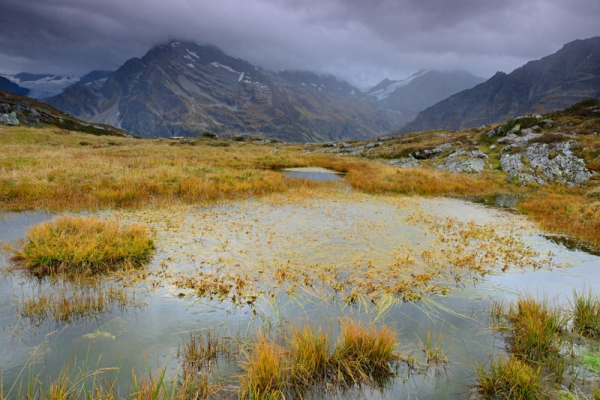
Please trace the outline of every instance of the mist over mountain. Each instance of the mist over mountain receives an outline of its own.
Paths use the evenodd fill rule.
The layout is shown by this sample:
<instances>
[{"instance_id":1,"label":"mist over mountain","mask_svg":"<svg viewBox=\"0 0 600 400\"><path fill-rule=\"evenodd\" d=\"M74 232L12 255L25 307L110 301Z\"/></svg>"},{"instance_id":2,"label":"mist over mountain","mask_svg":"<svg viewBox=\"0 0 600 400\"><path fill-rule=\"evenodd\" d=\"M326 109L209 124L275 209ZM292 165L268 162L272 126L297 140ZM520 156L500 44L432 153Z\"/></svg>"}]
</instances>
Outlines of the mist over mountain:
<instances>
[{"instance_id":1,"label":"mist over mountain","mask_svg":"<svg viewBox=\"0 0 600 400\"><path fill-rule=\"evenodd\" d=\"M65 75L45 74L35 74L24 72L18 73L19 74L5 76L5 78L18 85L29 90L29 91L26 95L32 98L38 99L42 99L56 95L62 92L66 88L79 81L79 78Z\"/></svg>"},{"instance_id":2,"label":"mist over mountain","mask_svg":"<svg viewBox=\"0 0 600 400\"><path fill-rule=\"evenodd\" d=\"M600 36L588 39L570 42L557 52L542 59L530 62L508 74L499 72L487 81L472 88L456 94L422 111L415 120L400 129L396 133L437 129L457 130L475 127L485 124L497 123L523 115L534 113L541 114L561 109L587 98L600 97Z\"/></svg>"},{"instance_id":3,"label":"mist over mountain","mask_svg":"<svg viewBox=\"0 0 600 400\"><path fill-rule=\"evenodd\" d=\"M421 70L408 78L397 81L386 79L366 92L379 100L375 103L376 109L386 117L390 123L396 126L401 126L413 120L420 111L460 91L471 88L485 81L483 78L477 77L466 71L452 71L446 72L431 70Z\"/></svg>"}]
</instances>

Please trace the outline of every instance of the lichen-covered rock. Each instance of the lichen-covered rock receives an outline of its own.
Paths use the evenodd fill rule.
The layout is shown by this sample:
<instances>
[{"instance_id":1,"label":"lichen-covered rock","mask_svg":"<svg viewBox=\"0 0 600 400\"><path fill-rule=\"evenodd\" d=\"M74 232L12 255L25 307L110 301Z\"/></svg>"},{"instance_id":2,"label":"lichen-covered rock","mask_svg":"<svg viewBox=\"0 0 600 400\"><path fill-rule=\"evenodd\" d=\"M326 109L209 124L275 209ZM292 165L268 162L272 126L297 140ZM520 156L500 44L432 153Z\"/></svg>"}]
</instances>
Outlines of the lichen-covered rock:
<instances>
[{"instance_id":1,"label":"lichen-covered rock","mask_svg":"<svg viewBox=\"0 0 600 400\"><path fill-rule=\"evenodd\" d=\"M545 184L553 182L558 182L570 185L580 185L588 181L592 173L587 169L583 160L575 156L571 150L571 146L570 142L561 142L553 144L543 144L535 143L527 147L525 151L513 153L513 154L506 153L502 155L500 161L502 170L507 173L509 182L517 179L519 183L524 184L530 182L535 182L539 184Z\"/></svg>"},{"instance_id":2,"label":"lichen-covered rock","mask_svg":"<svg viewBox=\"0 0 600 400\"><path fill-rule=\"evenodd\" d=\"M471 157L448 157L445 162L445 163L439 166L438 169L443 169L455 173L479 173L484 170L486 165L485 161L481 158Z\"/></svg>"},{"instance_id":3,"label":"lichen-covered rock","mask_svg":"<svg viewBox=\"0 0 600 400\"><path fill-rule=\"evenodd\" d=\"M399 168L410 168L417 167L419 163L415 158L411 157L402 157L404 158L393 159L388 161L388 164Z\"/></svg>"},{"instance_id":4,"label":"lichen-covered rock","mask_svg":"<svg viewBox=\"0 0 600 400\"><path fill-rule=\"evenodd\" d=\"M13 111L7 114L0 114L0 123L11 126L17 126L19 125L19 121L17 117L17 115L15 111Z\"/></svg>"}]
</instances>

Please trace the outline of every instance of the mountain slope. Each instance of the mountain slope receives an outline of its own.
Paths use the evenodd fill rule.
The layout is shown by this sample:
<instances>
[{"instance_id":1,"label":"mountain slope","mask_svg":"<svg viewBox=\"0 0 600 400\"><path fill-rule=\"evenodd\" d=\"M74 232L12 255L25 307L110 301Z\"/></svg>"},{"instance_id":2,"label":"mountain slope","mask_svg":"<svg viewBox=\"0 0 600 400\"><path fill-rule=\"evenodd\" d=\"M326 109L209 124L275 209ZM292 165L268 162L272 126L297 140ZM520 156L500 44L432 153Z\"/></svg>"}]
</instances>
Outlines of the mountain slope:
<instances>
[{"instance_id":1,"label":"mountain slope","mask_svg":"<svg viewBox=\"0 0 600 400\"><path fill-rule=\"evenodd\" d=\"M457 130L480 126L484 124L497 123L526 114L551 112L571 105L586 98L600 97L600 36L589 39L575 41L567 44L559 51L542 59L530 62L509 74L499 72L487 81L473 88L456 94L422 111L415 120L396 132L399 133L437 129Z\"/></svg>"},{"instance_id":2,"label":"mountain slope","mask_svg":"<svg viewBox=\"0 0 600 400\"><path fill-rule=\"evenodd\" d=\"M391 125L366 102L359 98L360 91L334 78L307 73L285 71L278 74L264 71L243 60L230 57L214 47L174 41L168 44L155 46L144 57L131 59L106 79L84 85L76 85L47 101L54 106L87 121L107 123L127 130L142 137L194 136L206 131L228 135L245 134L260 135L297 142L372 138L389 130Z\"/></svg>"},{"instance_id":3,"label":"mountain slope","mask_svg":"<svg viewBox=\"0 0 600 400\"><path fill-rule=\"evenodd\" d=\"M45 103L26 97L9 92L0 90L0 114L8 114L15 113L19 123L30 127L49 126L54 126L58 128L97 135L106 135L127 137L131 137L130 133L107 125L99 124L92 124L81 121Z\"/></svg>"},{"instance_id":4,"label":"mountain slope","mask_svg":"<svg viewBox=\"0 0 600 400\"><path fill-rule=\"evenodd\" d=\"M6 78L0 76L0 90L1 90L25 96L29 94L30 90L26 88L22 87Z\"/></svg>"}]
</instances>

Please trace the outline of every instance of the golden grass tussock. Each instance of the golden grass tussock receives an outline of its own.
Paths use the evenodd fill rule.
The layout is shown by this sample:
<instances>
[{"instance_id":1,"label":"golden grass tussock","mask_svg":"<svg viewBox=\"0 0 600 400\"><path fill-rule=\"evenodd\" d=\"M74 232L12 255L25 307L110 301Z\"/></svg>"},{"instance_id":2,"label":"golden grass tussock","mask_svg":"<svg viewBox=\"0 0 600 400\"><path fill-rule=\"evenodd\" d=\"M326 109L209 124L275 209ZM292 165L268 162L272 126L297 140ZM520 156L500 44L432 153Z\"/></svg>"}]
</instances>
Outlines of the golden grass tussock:
<instances>
[{"instance_id":1,"label":"golden grass tussock","mask_svg":"<svg viewBox=\"0 0 600 400\"><path fill-rule=\"evenodd\" d=\"M478 389L483 398L490 399L537 400L544 397L540 375L540 368L533 367L517 358L512 357L507 359L492 360L489 371L482 367L476 370L478 377Z\"/></svg>"},{"instance_id":2,"label":"golden grass tussock","mask_svg":"<svg viewBox=\"0 0 600 400\"><path fill-rule=\"evenodd\" d=\"M374 326L369 326L353 320L346 320L341 323L341 336L331 357L335 372L339 380L347 383L358 384L371 381L378 382L385 378L393 375L392 363L396 356L394 352L397 345L396 335L392 330L385 326L379 329Z\"/></svg>"},{"instance_id":3,"label":"golden grass tussock","mask_svg":"<svg viewBox=\"0 0 600 400\"><path fill-rule=\"evenodd\" d=\"M600 297L592 292L591 287L586 290L585 288L581 294L574 290L573 295L572 313L573 315L573 329L584 337L599 338L600 336Z\"/></svg>"},{"instance_id":4,"label":"golden grass tussock","mask_svg":"<svg viewBox=\"0 0 600 400\"><path fill-rule=\"evenodd\" d=\"M284 397L284 393L286 382L289 382L289 365L285 350L265 335L260 333L255 344L247 356L247 361L244 365L245 374L241 377L241 398L256 399L280 399Z\"/></svg>"},{"instance_id":5,"label":"golden grass tussock","mask_svg":"<svg viewBox=\"0 0 600 400\"><path fill-rule=\"evenodd\" d=\"M326 380L329 365L330 353L332 345L330 335L322 330L322 328L314 328L306 325L300 329L293 327L289 340L291 351L291 360L293 367L294 365L291 379L299 385L309 385L317 381L322 381Z\"/></svg>"},{"instance_id":6,"label":"golden grass tussock","mask_svg":"<svg viewBox=\"0 0 600 400\"><path fill-rule=\"evenodd\" d=\"M246 360L243 364L244 373L241 377L241 398L256 399L302 398L312 389L339 390L358 386L381 387L395 376L395 366L402 358L395 353L397 345L396 334L385 326L380 328L351 320L341 322L340 336L334 345L329 334L325 333L319 328L304 326L298 329L293 328L281 343L261 333L246 355Z\"/></svg>"},{"instance_id":7,"label":"golden grass tussock","mask_svg":"<svg viewBox=\"0 0 600 400\"><path fill-rule=\"evenodd\" d=\"M40 276L53 274L78 275L92 275L122 269L138 268L149 261L154 251L154 244L150 230L146 226L136 225L123 226L115 221L105 221L91 217L78 217L64 216L51 221L34 226L27 232L27 242L22 250L14 250L14 259L33 274Z\"/></svg>"},{"instance_id":8,"label":"golden grass tussock","mask_svg":"<svg viewBox=\"0 0 600 400\"><path fill-rule=\"evenodd\" d=\"M521 295L515 302L510 303L505 317L508 323L510 352L519 357L530 360L541 360L546 359L557 354L560 348L561 340L560 333L565 329L566 319L561 311L548 303L547 299L541 300L536 299L531 295Z\"/></svg>"}]
</instances>

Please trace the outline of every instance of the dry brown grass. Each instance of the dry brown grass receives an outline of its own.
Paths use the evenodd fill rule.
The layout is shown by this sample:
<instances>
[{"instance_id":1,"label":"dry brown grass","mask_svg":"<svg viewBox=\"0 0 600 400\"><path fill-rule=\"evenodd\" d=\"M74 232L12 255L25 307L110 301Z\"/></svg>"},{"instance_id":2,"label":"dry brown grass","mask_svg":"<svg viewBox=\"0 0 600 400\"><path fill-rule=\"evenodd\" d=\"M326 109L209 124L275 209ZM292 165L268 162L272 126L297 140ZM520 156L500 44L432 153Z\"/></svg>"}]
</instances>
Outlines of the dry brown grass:
<instances>
[{"instance_id":1,"label":"dry brown grass","mask_svg":"<svg viewBox=\"0 0 600 400\"><path fill-rule=\"evenodd\" d=\"M547 187L540 189L518 204L518 208L526 213L531 219L535 221L546 231L567 235L587 242L600 249L600 202L585 197L580 190Z\"/></svg>"},{"instance_id":2,"label":"dry brown grass","mask_svg":"<svg viewBox=\"0 0 600 400\"><path fill-rule=\"evenodd\" d=\"M273 147L234 142L228 147L214 147L207 141L199 141L197 146L178 145L166 140L142 140L96 137L73 133L69 135L57 135L51 130L9 130L3 134L0 156L0 203L3 210L45 209L52 210L74 210L108 208L136 208L173 205L178 203L211 204L219 200L257 196L305 186L316 186L312 181L289 179L271 170L283 167L304 166L308 160L300 159L298 151L291 156L287 150L281 155L269 153ZM81 142L90 143L81 147Z\"/></svg>"},{"instance_id":3,"label":"dry brown grass","mask_svg":"<svg viewBox=\"0 0 600 400\"><path fill-rule=\"evenodd\" d=\"M506 183L505 175L496 171L487 171L478 175L456 174L427 168L400 169L352 157L337 157L319 152L303 156L304 146L287 144L261 145L248 142L226 142L226 147L214 146L215 141L198 139L192 146L164 139L142 140L111 137L98 137L53 129L4 128L0 143L0 211L40 209L55 210L86 210L90 209L167 207L179 204L194 204L207 205L224 200L246 198L293 191L300 193L317 188L319 184L306 180L288 179L275 170L285 167L320 166L347 173L347 180L355 189L374 194L466 197L491 195L499 193L532 193L518 207L548 231L567 234L600 247L600 215L598 203L585 198L582 191L553 187L541 188L522 188ZM481 132L433 133L409 134L396 138L377 149L370 157L389 156L389 150L402 153L414 148L431 148L446 142L459 141L468 147L472 140L481 140ZM593 136L585 137L581 151L586 153L592 165L599 155L597 141Z\"/></svg>"},{"instance_id":4,"label":"dry brown grass","mask_svg":"<svg viewBox=\"0 0 600 400\"><path fill-rule=\"evenodd\" d=\"M55 274L61 274L73 276L93 275L121 269L125 270L139 267L149 262L154 250L154 244L150 230L146 226L136 225L123 226L115 221L105 221L93 218L63 216L55 220L34 226L28 231L27 236L28 241L22 250L14 250L14 260L21 264L33 274L39 276Z\"/></svg>"},{"instance_id":5,"label":"dry brown grass","mask_svg":"<svg viewBox=\"0 0 600 400\"><path fill-rule=\"evenodd\" d=\"M354 188L370 193L378 194L389 193L408 195L431 196L443 196L460 197L489 195L502 191L506 185L498 174L492 173L484 173L479 175L456 174L448 172L422 168L400 169L381 164L370 164L364 163L356 168L352 168L348 173L347 178Z\"/></svg>"}]
</instances>

